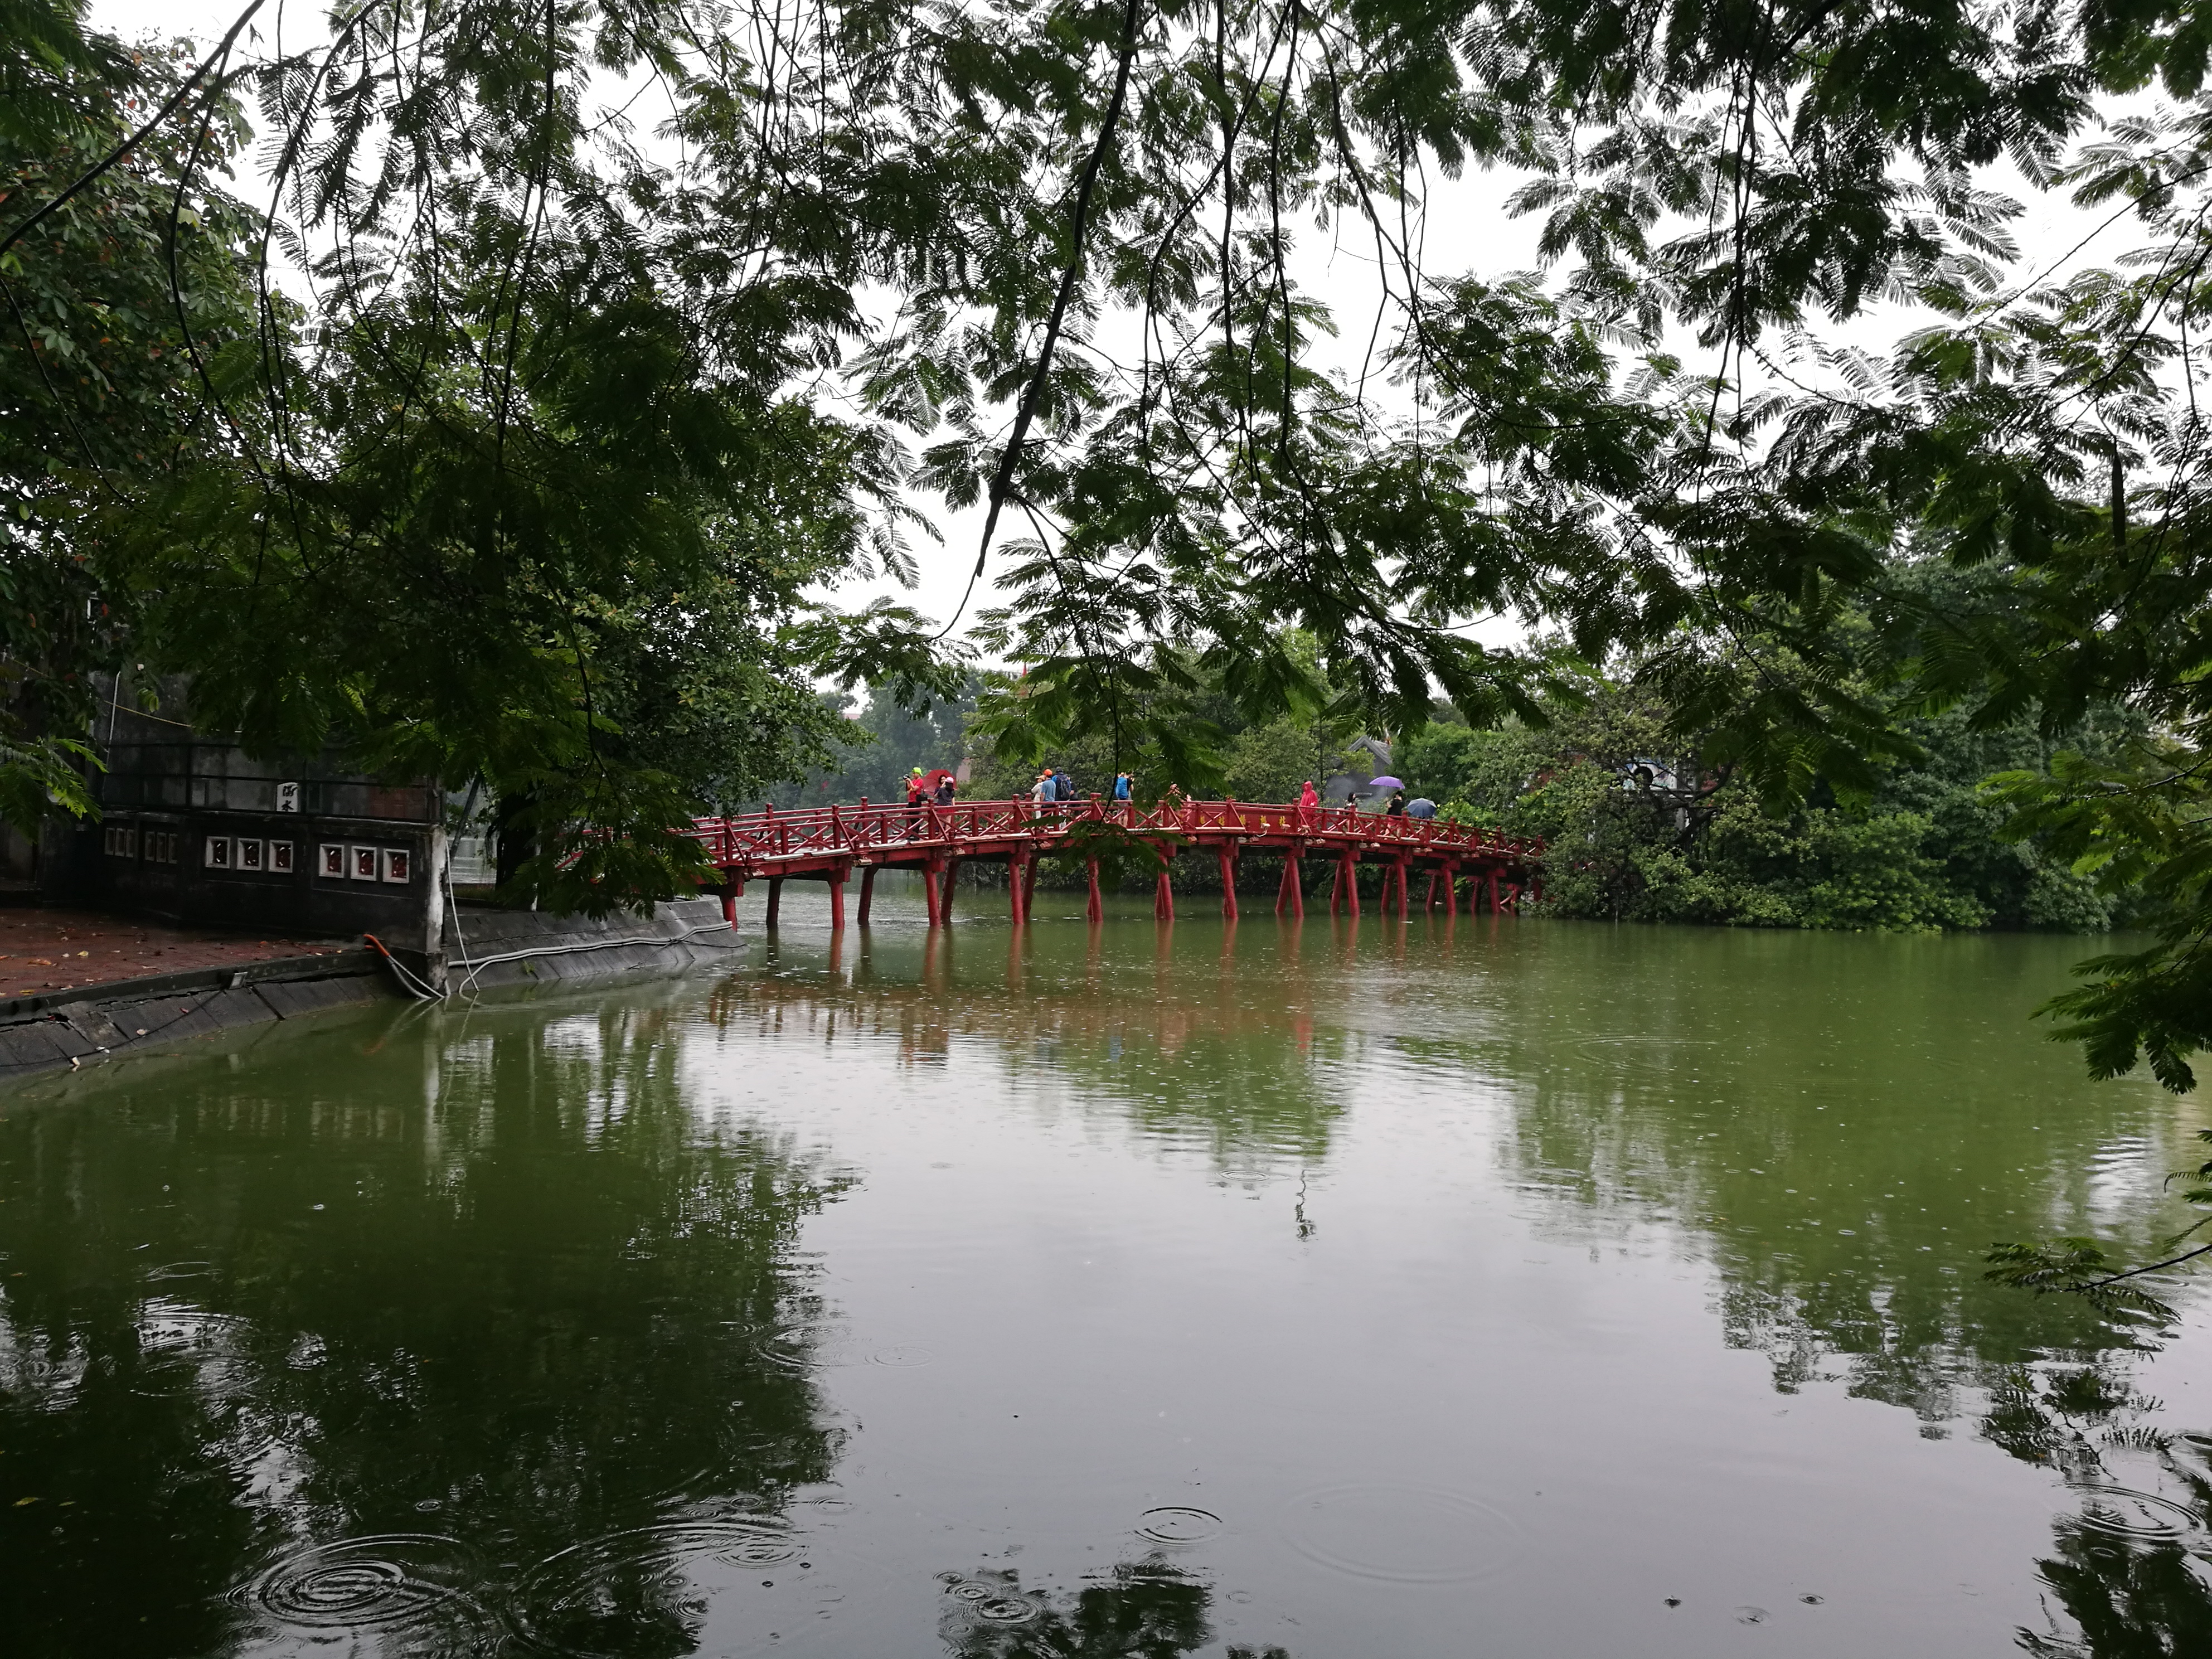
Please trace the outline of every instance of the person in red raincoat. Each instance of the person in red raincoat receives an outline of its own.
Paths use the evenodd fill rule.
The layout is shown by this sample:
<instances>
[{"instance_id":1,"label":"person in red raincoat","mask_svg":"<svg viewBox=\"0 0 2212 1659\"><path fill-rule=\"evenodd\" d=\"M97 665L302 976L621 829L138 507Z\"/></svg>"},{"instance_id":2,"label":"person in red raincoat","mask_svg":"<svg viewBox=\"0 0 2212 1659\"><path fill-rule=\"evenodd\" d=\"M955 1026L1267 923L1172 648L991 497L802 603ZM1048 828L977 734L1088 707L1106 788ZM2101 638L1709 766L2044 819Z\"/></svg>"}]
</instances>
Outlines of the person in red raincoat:
<instances>
[{"instance_id":1,"label":"person in red raincoat","mask_svg":"<svg viewBox=\"0 0 2212 1659\"><path fill-rule=\"evenodd\" d=\"M1313 781L1310 779L1305 781L1297 803L1301 822L1310 823L1313 821L1319 805L1319 797Z\"/></svg>"}]
</instances>

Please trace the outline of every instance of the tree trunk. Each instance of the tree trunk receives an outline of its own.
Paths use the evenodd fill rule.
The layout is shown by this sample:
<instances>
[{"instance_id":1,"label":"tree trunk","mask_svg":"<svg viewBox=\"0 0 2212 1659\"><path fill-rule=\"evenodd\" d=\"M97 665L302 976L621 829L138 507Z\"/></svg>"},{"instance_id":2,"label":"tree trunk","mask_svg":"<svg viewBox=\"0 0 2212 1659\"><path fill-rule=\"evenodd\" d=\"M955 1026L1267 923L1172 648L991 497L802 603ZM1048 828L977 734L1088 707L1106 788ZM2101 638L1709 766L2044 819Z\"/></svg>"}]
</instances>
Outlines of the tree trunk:
<instances>
[{"instance_id":1,"label":"tree trunk","mask_svg":"<svg viewBox=\"0 0 2212 1659\"><path fill-rule=\"evenodd\" d=\"M526 822L526 815L535 802L534 795L526 792L499 794L493 818L497 845L496 882L499 888L505 890L514 881L520 866L535 853L535 835Z\"/></svg>"}]
</instances>

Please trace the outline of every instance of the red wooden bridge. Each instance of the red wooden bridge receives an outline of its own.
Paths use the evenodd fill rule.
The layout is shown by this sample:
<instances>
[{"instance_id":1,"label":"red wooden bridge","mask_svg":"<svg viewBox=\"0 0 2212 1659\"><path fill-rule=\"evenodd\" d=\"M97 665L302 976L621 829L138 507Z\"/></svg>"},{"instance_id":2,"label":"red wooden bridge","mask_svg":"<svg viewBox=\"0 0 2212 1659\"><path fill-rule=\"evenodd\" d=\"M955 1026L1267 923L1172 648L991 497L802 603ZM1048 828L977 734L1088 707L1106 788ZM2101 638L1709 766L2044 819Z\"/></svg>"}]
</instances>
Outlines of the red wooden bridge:
<instances>
[{"instance_id":1,"label":"red wooden bridge","mask_svg":"<svg viewBox=\"0 0 2212 1659\"><path fill-rule=\"evenodd\" d=\"M1041 857L1083 854L1086 824L1109 826L1150 847L1159 860L1155 913L1164 921L1175 915L1170 868L1177 851L1216 857L1222 878L1224 917L1237 917L1237 861L1247 851L1283 860L1274 910L1301 917L1304 915L1304 860L1310 855L1335 864L1329 911L1361 915L1356 867L1364 860L1382 866L1382 908L1407 916L1409 877L1425 874L1425 909L1458 913L1460 881L1470 881L1469 902L1494 913L1517 907L1522 891L1540 891L1534 864L1543 845L1448 821L1368 814L1349 806L1316 807L1192 800L1150 807L1093 799L1044 805L1025 800L823 808L695 820L692 833L724 878L724 912L734 921L734 902L750 879L769 882L767 924L775 927L784 879L820 879L829 884L834 929L845 926L844 886L856 870L860 877L857 921L868 924L875 874L885 868L920 872L932 927L950 922L954 878L963 863L1006 863L1013 921L1027 921ZM1098 859L1089 857L1089 916L1103 918Z\"/></svg>"}]
</instances>

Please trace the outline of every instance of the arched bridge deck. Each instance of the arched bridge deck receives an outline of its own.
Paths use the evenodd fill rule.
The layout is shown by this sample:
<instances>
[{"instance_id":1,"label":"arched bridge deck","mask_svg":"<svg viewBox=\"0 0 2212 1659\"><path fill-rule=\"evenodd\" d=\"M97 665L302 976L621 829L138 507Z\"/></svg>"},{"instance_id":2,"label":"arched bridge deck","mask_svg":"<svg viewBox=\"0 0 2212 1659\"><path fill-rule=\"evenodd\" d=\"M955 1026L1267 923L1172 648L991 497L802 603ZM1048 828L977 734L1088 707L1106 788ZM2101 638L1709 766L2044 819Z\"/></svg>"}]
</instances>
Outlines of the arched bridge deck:
<instances>
[{"instance_id":1,"label":"arched bridge deck","mask_svg":"<svg viewBox=\"0 0 2212 1659\"><path fill-rule=\"evenodd\" d=\"M1083 854L1087 825L1110 826L1152 848L1161 862L1156 879L1156 913L1166 920L1175 914L1170 871L1175 854L1190 851L1218 861L1225 918L1238 916L1237 862L1248 851L1284 860L1274 911L1304 915L1304 860L1312 856L1334 864L1329 914L1361 915L1356 868L1363 860L1382 866L1384 914L1409 915L1409 877L1428 877L1424 908L1457 914L1461 881L1470 882L1469 903L1493 913L1516 908L1522 892L1539 890L1534 864L1543 845L1442 820L1368 815L1353 808L1200 801L1146 807L1094 798L1043 805L1025 800L821 808L695 820L691 832L722 876L726 915L750 879L770 883L767 923L775 926L783 880L823 879L830 890L833 928L845 924L844 888L856 871L860 878L857 921L868 923L875 873L887 867L921 873L931 927L950 922L954 878L963 862L1006 862L1014 921L1027 921L1040 858ZM1088 858L1089 915L1103 916L1097 859Z\"/></svg>"}]
</instances>

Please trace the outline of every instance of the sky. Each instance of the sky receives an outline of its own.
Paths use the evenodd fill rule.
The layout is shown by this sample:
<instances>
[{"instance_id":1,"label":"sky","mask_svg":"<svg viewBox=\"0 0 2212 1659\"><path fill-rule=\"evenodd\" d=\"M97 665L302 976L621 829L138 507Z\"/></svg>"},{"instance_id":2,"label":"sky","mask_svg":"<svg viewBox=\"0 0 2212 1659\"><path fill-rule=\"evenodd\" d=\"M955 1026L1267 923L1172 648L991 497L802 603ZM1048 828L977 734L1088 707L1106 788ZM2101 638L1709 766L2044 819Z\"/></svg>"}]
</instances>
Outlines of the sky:
<instances>
[{"instance_id":1,"label":"sky","mask_svg":"<svg viewBox=\"0 0 2212 1659\"><path fill-rule=\"evenodd\" d=\"M1519 179L1504 173L1475 171L1455 181L1435 180L1425 237L1425 265L1431 271L1493 277L1538 267L1539 216L1513 217L1504 205ZM2026 211L2012 228L2022 252L2014 282L2109 260L2130 244L2125 222L2099 229L2108 210L2085 213L2061 194L2038 191L2007 164L1993 168L1980 182L2022 203ZM941 534L941 542L913 537L920 581L912 592L884 580L847 585L831 597L849 606L886 593L943 623L957 607L975 560L984 517L980 510L957 514L927 501L918 503ZM1373 254L1347 226L1343 244L1307 225L1294 272L1312 293L1335 308L1343 331L1340 368L1356 373L1377 294ZM246 0L93 0L92 21L131 40L148 33L215 41L234 21ZM294 50L326 33L319 0L267 0L250 27L264 52L282 43ZM1882 303L1843 326L1825 326L1823 338L1885 354L1900 335L1932 319ZM1521 624L1512 618L1474 618L1468 631L1487 644L1507 644L1522 636ZM992 601L988 574L969 605L968 617ZM1693 345L1678 345L1693 368L1698 361ZM1011 532L1002 519L1000 538Z\"/></svg>"}]
</instances>

